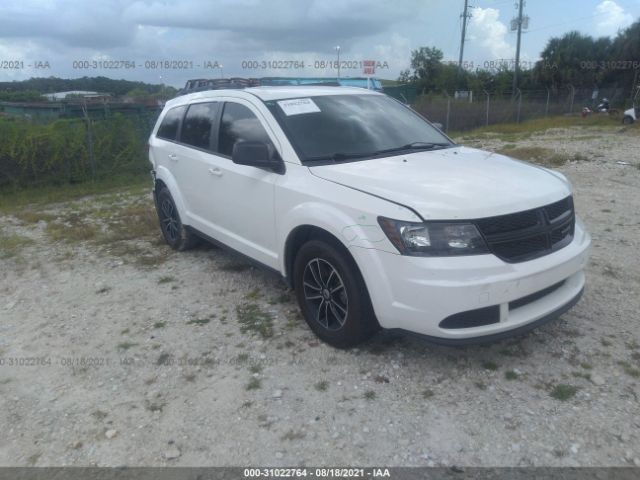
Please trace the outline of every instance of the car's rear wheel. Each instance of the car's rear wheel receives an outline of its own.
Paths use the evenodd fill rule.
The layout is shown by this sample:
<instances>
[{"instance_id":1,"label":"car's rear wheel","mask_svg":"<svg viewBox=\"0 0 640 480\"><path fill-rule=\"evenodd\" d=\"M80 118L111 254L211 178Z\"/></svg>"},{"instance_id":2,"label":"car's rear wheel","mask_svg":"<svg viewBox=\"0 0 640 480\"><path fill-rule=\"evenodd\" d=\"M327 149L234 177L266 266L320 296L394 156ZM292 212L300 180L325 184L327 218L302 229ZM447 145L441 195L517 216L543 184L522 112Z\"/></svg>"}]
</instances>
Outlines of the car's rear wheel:
<instances>
[{"instance_id":1,"label":"car's rear wheel","mask_svg":"<svg viewBox=\"0 0 640 480\"><path fill-rule=\"evenodd\" d=\"M192 248L199 243L199 238L194 234L185 228L180 218L178 210L172 197L169 191L166 187L162 187L157 193L156 200L156 208L163 236L166 242L171 248L181 251Z\"/></svg>"},{"instance_id":2,"label":"car's rear wheel","mask_svg":"<svg viewBox=\"0 0 640 480\"><path fill-rule=\"evenodd\" d=\"M628 125L634 123L634 119L631 116L627 115L623 117L623 124Z\"/></svg>"},{"instance_id":3,"label":"car's rear wheel","mask_svg":"<svg viewBox=\"0 0 640 480\"><path fill-rule=\"evenodd\" d=\"M347 348L357 345L370 337L379 327L373 311L366 287L358 268L353 259L342 248L320 240L311 240L301 247L295 259L293 275L297 299L306 321L314 333L325 342L337 348Z\"/></svg>"}]
</instances>

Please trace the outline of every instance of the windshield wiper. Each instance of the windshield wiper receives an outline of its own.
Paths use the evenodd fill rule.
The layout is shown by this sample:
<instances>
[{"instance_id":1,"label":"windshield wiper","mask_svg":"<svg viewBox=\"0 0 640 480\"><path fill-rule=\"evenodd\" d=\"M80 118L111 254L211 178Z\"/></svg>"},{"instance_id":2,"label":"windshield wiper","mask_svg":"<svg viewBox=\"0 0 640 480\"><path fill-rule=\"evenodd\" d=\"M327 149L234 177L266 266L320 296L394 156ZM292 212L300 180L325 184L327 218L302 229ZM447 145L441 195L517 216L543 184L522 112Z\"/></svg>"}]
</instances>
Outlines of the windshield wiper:
<instances>
[{"instance_id":1,"label":"windshield wiper","mask_svg":"<svg viewBox=\"0 0 640 480\"><path fill-rule=\"evenodd\" d=\"M376 155L381 154L407 150L429 150L433 149L437 147L445 147L450 145L449 143L437 142L427 142L417 141L402 146L381 150L375 152Z\"/></svg>"},{"instance_id":2,"label":"windshield wiper","mask_svg":"<svg viewBox=\"0 0 640 480\"><path fill-rule=\"evenodd\" d=\"M416 141L403 146L380 150L371 152L359 153L347 153L339 152L328 155L308 158L307 161L316 161L331 160L337 162L353 159L366 158L372 158L383 154L401 151L412 150L430 150L439 147L446 147L452 144L443 142L437 143Z\"/></svg>"},{"instance_id":3,"label":"windshield wiper","mask_svg":"<svg viewBox=\"0 0 640 480\"><path fill-rule=\"evenodd\" d=\"M307 161L313 161L332 160L337 162L352 159L362 158L375 156L377 152L357 153L348 153L338 152L330 155L321 156L308 158Z\"/></svg>"}]
</instances>

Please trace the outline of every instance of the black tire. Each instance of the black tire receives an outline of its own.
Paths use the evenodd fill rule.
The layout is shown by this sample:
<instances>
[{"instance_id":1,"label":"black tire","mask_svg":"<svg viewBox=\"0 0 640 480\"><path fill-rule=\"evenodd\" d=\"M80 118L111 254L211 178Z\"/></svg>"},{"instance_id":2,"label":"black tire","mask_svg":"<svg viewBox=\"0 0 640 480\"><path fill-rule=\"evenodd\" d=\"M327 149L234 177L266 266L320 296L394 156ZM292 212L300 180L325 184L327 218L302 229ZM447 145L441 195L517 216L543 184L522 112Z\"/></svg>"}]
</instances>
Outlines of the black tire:
<instances>
[{"instance_id":1,"label":"black tire","mask_svg":"<svg viewBox=\"0 0 640 480\"><path fill-rule=\"evenodd\" d=\"M296 296L304 317L312 331L323 341L336 348L349 348L361 343L371 337L379 328L363 278L353 258L341 247L322 240L311 240L303 245L298 252L294 264L293 274Z\"/></svg>"},{"instance_id":2,"label":"black tire","mask_svg":"<svg viewBox=\"0 0 640 480\"><path fill-rule=\"evenodd\" d=\"M169 191L166 187L162 187L156 194L156 209L158 216L162 233L167 244L172 248L179 251L187 250L196 246L200 241L199 237L186 229L182 223L174 201Z\"/></svg>"},{"instance_id":3,"label":"black tire","mask_svg":"<svg viewBox=\"0 0 640 480\"><path fill-rule=\"evenodd\" d=\"M634 119L631 116L627 115L623 117L623 124L628 125L632 124L634 123Z\"/></svg>"}]
</instances>

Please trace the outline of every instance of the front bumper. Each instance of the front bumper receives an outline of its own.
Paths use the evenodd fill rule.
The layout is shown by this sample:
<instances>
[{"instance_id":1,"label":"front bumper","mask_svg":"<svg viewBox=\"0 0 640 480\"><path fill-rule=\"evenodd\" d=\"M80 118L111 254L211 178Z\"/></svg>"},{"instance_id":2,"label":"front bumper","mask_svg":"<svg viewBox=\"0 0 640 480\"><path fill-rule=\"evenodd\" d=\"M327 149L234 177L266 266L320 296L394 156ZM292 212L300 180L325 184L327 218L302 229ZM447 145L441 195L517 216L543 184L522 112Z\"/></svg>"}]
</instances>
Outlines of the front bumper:
<instances>
[{"instance_id":1,"label":"front bumper","mask_svg":"<svg viewBox=\"0 0 640 480\"><path fill-rule=\"evenodd\" d=\"M407 330L447 344L478 342L484 340L491 341L507 335L522 333L560 315L577 303L585 285L584 269L587 263L591 240L581 223L577 221L573 242L567 246L551 254L526 262L509 264L492 255L439 258L409 257L377 250L355 247L351 249L364 277L378 321L383 328ZM493 306L498 311L496 323L465 328L442 328L441 322L450 316ZM560 283L559 287L540 297L521 305L515 302Z\"/></svg>"}]
</instances>

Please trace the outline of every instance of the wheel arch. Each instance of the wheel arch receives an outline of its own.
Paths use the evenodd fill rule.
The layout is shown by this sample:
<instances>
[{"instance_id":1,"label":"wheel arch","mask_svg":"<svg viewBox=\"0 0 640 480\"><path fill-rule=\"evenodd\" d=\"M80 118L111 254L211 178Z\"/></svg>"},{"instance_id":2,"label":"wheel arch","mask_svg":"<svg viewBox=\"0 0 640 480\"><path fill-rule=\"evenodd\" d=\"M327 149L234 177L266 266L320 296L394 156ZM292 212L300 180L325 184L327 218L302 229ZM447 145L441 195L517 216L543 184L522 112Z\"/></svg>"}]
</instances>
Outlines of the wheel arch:
<instances>
[{"instance_id":1,"label":"wheel arch","mask_svg":"<svg viewBox=\"0 0 640 480\"><path fill-rule=\"evenodd\" d=\"M302 245L312 239L323 240L338 248L348 255L355 264L355 261L348 248L337 236L325 229L316 225L308 224L303 224L296 227L289 233L285 241L284 248L284 275L286 283L291 287L294 288L293 267L297 253Z\"/></svg>"},{"instance_id":2,"label":"wheel arch","mask_svg":"<svg viewBox=\"0 0 640 480\"><path fill-rule=\"evenodd\" d=\"M181 219L184 225L189 225L186 221L188 218L185 204L175 179L166 167L159 167L156 171L154 189L154 200L157 195L157 191L161 188L166 187L169 191L178 210Z\"/></svg>"}]
</instances>

